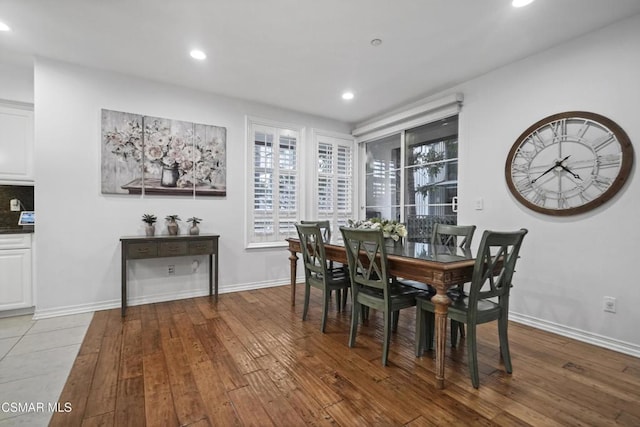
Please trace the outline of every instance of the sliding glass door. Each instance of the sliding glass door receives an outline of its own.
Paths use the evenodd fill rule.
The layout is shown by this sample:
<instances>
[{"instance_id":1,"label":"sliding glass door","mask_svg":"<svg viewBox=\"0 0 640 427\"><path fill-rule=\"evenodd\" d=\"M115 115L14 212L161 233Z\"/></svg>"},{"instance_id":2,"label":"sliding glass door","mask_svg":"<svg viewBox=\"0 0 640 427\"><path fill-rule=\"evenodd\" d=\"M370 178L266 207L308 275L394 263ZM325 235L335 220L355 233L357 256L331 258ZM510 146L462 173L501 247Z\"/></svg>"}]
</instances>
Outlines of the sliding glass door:
<instances>
[{"instance_id":1,"label":"sliding glass door","mask_svg":"<svg viewBox=\"0 0 640 427\"><path fill-rule=\"evenodd\" d=\"M376 217L401 221L407 225L409 241L428 241L430 236L433 223L456 224L458 153L458 116L456 115L373 141L366 142L366 177L365 218Z\"/></svg>"}]
</instances>

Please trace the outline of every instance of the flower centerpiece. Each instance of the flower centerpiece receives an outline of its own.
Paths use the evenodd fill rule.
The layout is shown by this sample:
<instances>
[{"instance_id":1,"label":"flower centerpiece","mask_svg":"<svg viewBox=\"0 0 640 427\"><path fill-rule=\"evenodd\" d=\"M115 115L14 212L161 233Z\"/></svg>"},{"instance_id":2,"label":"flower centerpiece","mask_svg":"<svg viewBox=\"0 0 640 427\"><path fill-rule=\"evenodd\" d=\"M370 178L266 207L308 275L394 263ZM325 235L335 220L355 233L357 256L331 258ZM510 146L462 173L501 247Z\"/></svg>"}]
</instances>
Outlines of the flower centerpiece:
<instances>
[{"instance_id":1,"label":"flower centerpiece","mask_svg":"<svg viewBox=\"0 0 640 427\"><path fill-rule=\"evenodd\" d=\"M145 232L147 236L154 236L155 232L155 225L154 225L157 220L156 216L152 214L143 214L142 219L142 221L146 223L146 227Z\"/></svg>"},{"instance_id":2,"label":"flower centerpiece","mask_svg":"<svg viewBox=\"0 0 640 427\"><path fill-rule=\"evenodd\" d=\"M178 225L176 221L180 221L181 220L179 216L174 214L175 215L167 215L164 219L168 222L167 227L170 236L171 235L177 235L179 230L179 229Z\"/></svg>"},{"instance_id":3,"label":"flower centerpiece","mask_svg":"<svg viewBox=\"0 0 640 427\"><path fill-rule=\"evenodd\" d=\"M384 238L392 239L394 243L407 236L407 231L405 225L395 220L391 220L376 218L371 218L366 220L360 220L356 221L350 220L348 222L350 227L354 228L369 229L381 229L383 233Z\"/></svg>"},{"instance_id":4,"label":"flower centerpiece","mask_svg":"<svg viewBox=\"0 0 640 427\"><path fill-rule=\"evenodd\" d=\"M199 233L199 229L198 224L203 220L194 216L195 217L188 218L186 221L191 222L192 226L189 230L189 234L192 235L198 235Z\"/></svg>"}]
</instances>

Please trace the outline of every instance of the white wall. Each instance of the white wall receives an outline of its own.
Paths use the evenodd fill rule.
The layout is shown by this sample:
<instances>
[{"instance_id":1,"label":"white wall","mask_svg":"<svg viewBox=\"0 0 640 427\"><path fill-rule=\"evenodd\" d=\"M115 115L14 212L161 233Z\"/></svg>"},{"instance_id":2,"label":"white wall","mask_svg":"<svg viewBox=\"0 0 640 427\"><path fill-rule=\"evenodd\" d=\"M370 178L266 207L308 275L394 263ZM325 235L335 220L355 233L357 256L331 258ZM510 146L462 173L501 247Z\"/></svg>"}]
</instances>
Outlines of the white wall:
<instances>
[{"instance_id":1,"label":"white wall","mask_svg":"<svg viewBox=\"0 0 640 427\"><path fill-rule=\"evenodd\" d=\"M19 66L7 63L0 62L0 100L7 100L33 104L34 95L33 74L33 66Z\"/></svg>"},{"instance_id":2,"label":"white wall","mask_svg":"<svg viewBox=\"0 0 640 427\"><path fill-rule=\"evenodd\" d=\"M340 132L350 131L346 124L263 105L213 95L111 73L38 58L35 67L35 152L38 251L36 315L42 316L118 305L120 296L120 236L143 235L142 213L155 213L159 218L176 213L183 219L193 216L202 218L201 233L220 233L220 286L222 292L268 284L286 284L289 279L288 253L284 248L248 251L244 249L246 159L245 154L245 114L306 126L306 145L311 144L311 128ZM102 108L227 127L227 198L200 197L107 195L100 194L100 113ZM206 267L192 274L192 258L181 258L134 261L129 270L130 300L135 303L206 293L207 287ZM168 277L166 264L176 265L176 276ZM155 226L165 234L164 220Z\"/></svg>"},{"instance_id":3,"label":"white wall","mask_svg":"<svg viewBox=\"0 0 640 427\"><path fill-rule=\"evenodd\" d=\"M459 185L460 205L459 224L477 224L480 234L485 229L528 229L514 281L511 305L514 319L569 335L575 334L606 346L640 355L640 308L640 281L637 268L640 261L640 224L638 212L640 208L640 181L635 164L630 181L614 199L589 213L563 218L541 215L524 208L511 195L504 180L505 161L511 146L524 130L539 119L555 113L573 110L591 111L608 117L618 123L628 134L636 151L640 153L640 78L640 15L490 73L451 90L464 93L464 104L460 117L460 168ZM617 297L617 314L602 312L603 296ZM474 210L475 198L484 198L484 210Z\"/></svg>"}]
</instances>

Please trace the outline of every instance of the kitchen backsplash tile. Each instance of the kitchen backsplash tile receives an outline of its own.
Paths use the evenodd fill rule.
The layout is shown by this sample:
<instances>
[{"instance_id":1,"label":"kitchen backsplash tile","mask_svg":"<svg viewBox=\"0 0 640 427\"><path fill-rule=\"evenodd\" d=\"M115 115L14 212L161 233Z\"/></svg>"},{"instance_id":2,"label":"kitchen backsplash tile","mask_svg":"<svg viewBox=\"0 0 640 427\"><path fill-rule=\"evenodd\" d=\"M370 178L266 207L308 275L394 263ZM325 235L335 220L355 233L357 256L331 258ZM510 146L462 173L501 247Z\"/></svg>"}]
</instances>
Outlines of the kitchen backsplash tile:
<instances>
[{"instance_id":1,"label":"kitchen backsplash tile","mask_svg":"<svg viewBox=\"0 0 640 427\"><path fill-rule=\"evenodd\" d=\"M20 212L10 211L10 199L19 199L24 207L21 207L22 210L35 210L34 199L34 186L5 185L0 185L0 230L5 229L12 229L19 230L23 227L17 225L19 220Z\"/></svg>"}]
</instances>

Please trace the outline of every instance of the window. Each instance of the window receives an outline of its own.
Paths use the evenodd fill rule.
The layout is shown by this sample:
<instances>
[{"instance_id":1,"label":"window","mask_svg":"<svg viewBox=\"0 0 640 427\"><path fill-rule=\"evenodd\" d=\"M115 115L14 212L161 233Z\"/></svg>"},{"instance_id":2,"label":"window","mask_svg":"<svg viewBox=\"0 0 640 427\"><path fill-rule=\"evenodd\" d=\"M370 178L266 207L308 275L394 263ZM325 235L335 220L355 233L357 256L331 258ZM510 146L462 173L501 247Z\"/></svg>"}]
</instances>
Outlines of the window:
<instances>
[{"instance_id":1,"label":"window","mask_svg":"<svg viewBox=\"0 0 640 427\"><path fill-rule=\"evenodd\" d=\"M366 218L377 217L397 220L407 224L408 239L412 241L429 241L432 225L436 222L440 223L457 224L456 206L458 159L458 115L403 131L387 137L366 143L366 189L365 214Z\"/></svg>"},{"instance_id":2,"label":"window","mask_svg":"<svg viewBox=\"0 0 640 427\"><path fill-rule=\"evenodd\" d=\"M335 236L338 232L338 227L346 225L349 219L355 218L353 204L354 206L354 143L352 137L338 137L316 134L317 145L316 159L317 163L317 205L315 209L318 220L330 220L332 225L332 231Z\"/></svg>"},{"instance_id":3,"label":"window","mask_svg":"<svg viewBox=\"0 0 640 427\"><path fill-rule=\"evenodd\" d=\"M275 243L285 245L284 238L297 236L294 223L298 220L300 181L298 158L302 128L278 123L248 119L249 150L252 154L252 163L250 169L250 207L248 211L249 223L247 240L250 247L271 246Z\"/></svg>"}]
</instances>

